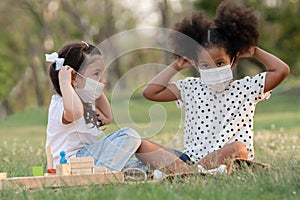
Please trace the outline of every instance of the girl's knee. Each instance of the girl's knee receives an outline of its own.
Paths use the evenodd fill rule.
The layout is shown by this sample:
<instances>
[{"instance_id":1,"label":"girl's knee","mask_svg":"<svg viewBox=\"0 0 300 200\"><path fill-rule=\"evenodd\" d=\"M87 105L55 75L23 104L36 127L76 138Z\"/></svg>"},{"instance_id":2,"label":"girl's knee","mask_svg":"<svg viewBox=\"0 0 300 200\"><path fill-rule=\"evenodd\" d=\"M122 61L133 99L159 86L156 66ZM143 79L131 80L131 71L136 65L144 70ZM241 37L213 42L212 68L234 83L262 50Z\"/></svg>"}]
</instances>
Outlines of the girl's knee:
<instances>
[{"instance_id":1,"label":"girl's knee","mask_svg":"<svg viewBox=\"0 0 300 200\"><path fill-rule=\"evenodd\" d=\"M139 145L140 145L142 140L140 136L135 130L131 128L126 127L124 128L123 128L119 131L121 132L127 136L128 139L129 137L129 139L137 142L138 144Z\"/></svg>"},{"instance_id":2,"label":"girl's knee","mask_svg":"<svg viewBox=\"0 0 300 200\"><path fill-rule=\"evenodd\" d=\"M136 138L141 138L139 134L133 129L128 127L123 127L125 128L121 128L120 131L128 135L129 136Z\"/></svg>"}]
</instances>

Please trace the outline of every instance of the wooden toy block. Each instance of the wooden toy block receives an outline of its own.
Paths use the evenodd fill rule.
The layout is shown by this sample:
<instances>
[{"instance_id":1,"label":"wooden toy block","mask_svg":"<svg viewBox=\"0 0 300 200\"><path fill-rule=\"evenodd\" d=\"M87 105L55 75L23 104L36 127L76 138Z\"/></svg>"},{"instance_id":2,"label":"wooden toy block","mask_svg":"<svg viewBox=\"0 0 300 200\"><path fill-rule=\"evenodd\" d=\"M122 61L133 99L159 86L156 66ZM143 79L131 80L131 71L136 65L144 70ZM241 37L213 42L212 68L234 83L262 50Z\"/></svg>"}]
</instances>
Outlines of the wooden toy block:
<instances>
[{"instance_id":1,"label":"wooden toy block","mask_svg":"<svg viewBox=\"0 0 300 200\"><path fill-rule=\"evenodd\" d=\"M71 169L71 175L75 175L88 174L92 174L93 172L93 168L86 168L82 169Z\"/></svg>"},{"instance_id":2,"label":"wooden toy block","mask_svg":"<svg viewBox=\"0 0 300 200\"><path fill-rule=\"evenodd\" d=\"M47 162L47 169L53 169L53 159L52 146L47 146L46 150Z\"/></svg>"},{"instance_id":3,"label":"wooden toy block","mask_svg":"<svg viewBox=\"0 0 300 200\"><path fill-rule=\"evenodd\" d=\"M92 157L79 157L77 158L71 158L70 161L71 174L82 174L93 173L94 163L94 158Z\"/></svg>"},{"instance_id":4,"label":"wooden toy block","mask_svg":"<svg viewBox=\"0 0 300 200\"><path fill-rule=\"evenodd\" d=\"M7 173L6 172L2 172L1 174L0 172L0 180L3 179L7 178Z\"/></svg>"},{"instance_id":5,"label":"wooden toy block","mask_svg":"<svg viewBox=\"0 0 300 200\"><path fill-rule=\"evenodd\" d=\"M44 176L34 177L18 177L8 178L0 180L0 190L7 189L27 189L42 188L53 187L51 188L70 186L78 186L97 185L104 184L119 183L124 182L124 173L120 172L111 172L107 173L97 174L73 175L71 176L69 175Z\"/></svg>"},{"instance_id":6,"label":"wooden toy block","mask_svg":"<svg viewBox=\"0 0 300 200\"><path fill-rule=\"evenodd\" d=\"M95 175L96 173L100 173L107 172L107 168L103 166L104 167L95 167L94 170Z\"/></svg>"},{"instance_id":7,"label":"wooden toy block","mask_svg":"<svg viewBox=\"0 0 300 200\"><path fill-rule=\"evenodd\" d=\"M84 162L82 163L70 163L70 167L71 169L75 169L90 168L94 168L94 163L92 162Z\"/></svg>"},{"instance_id":8,"label":"wooden toy block","mask_svg":"<svg viewBox=\"0 0 300 200\"><path fill-rule=\"evenodd\" d=\"M67 163L65 164L58 164L56 167L56 174L59 175L70 175L71 173L70 166L71 165Z\"/></svg>"},{"instance_id":9,"label":"wooden toy block","mask_svg":"<svg viewBox=\"0 0 300 200\"><path fill-rule=\"evenodd\" d=\"M87 163L91 162L94 163L94 158L92 157L78 157L74 158L70 158L70 163Z\"/></svg>"}]
</instances>

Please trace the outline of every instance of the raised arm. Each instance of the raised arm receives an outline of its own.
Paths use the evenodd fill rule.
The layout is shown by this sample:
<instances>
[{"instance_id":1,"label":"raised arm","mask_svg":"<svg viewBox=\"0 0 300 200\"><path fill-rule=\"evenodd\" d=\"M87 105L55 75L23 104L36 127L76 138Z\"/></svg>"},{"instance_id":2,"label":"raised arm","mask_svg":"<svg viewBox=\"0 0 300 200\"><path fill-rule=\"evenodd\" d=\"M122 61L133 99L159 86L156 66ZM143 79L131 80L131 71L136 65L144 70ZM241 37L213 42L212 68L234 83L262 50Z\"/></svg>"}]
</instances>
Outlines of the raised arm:
<instances>
[{"instance_id":1,"label":"raised arm","mask_svg":"<svg viewBox=\"0 0 300 200\"><path fill-rule=\"evenodd\" d=\"M265 65L267 73L265 83L264 92L267 92L271 90L281 83L288 75L290 71L289 66L280 59L277 57L269 53L258 47L256 47L254 51L253 56L255 58Z\"/></svg>"},{"instance_id":2,"label":"raised arm","mask_svg":"<svg viewBox=\"0 0 300 200\"><path fill-rule=\"evenodd\" d=\"M267 74L266 77L265 83L264 92L267 92L271 90L281 83L288 75L290 71L289 66L280 59L277 57L273 55L258 47L253 47L248 50L248 51L243 53L243 54L238 55L238 58L243 58L252 57L256 59L261 62L265 66Z\"/></svg>"},{"instance_id":3,"label":"raised arm","mask_svg":"<svg viewBox=\"0 0 300 200\"><path fill-rule=\"evenodd\" d=\"M170 65L151 80L144 89L143 93L144 97L150 100L154 101L163 102L176 100L180 99L180 92L174 83L170 83L170 79L179 71L185 68L192 66L191 62L184 58L179 58L179 59L170 64Z\"/></svg>"},{"instance_id":4,"label":"raised arm","mask_svg":"<svg viewBox=\"0 0 300 200\"><path fill-rule=\"evenodd\" d=\"M80 99L74 90L72 84L72 76L73 70L71 67L67 66L62 66L62 67L59 72L59 82L62 95L63 99L64 110L62 118L63 123L67 124L77 120L81 118L83 115L84 110L83 107L82 103Z\"/></svg>"}]
</instances>

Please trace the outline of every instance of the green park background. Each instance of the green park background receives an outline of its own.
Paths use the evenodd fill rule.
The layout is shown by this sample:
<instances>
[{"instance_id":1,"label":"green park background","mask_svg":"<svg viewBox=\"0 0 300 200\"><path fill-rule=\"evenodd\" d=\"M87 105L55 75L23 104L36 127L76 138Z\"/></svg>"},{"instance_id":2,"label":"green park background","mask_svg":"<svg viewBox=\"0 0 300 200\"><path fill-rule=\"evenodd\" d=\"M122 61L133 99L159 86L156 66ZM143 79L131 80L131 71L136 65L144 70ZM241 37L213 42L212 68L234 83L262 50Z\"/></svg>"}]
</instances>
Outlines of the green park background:
<instances>
[{"instance_id":1,"label":"green park background","mask_svg":"<svg viewBox=\"0 0 300 200\"><path fill-rule=\"evenodd\" d=\"M172 28L177 21L197 10L206 11L212 18L220 0L105 0L5 0L0 2L0 109L0 172L7 172L9 177L22 176L31 176L31 167L37 165L46 166L45 149L45 139L47 120L47 108L53 91L48 75L44 54L56 51L68 41L83 40L97 45L116 34L139 27L150 27ZM163 181L159 183L135 184L119 184L115 185L48 189L29 191L20 189L0 191L0 199L173 199L300 199L300 147L299 143L300 129L300 17L300 0L239 0L231 2L242 3L254 9L258 17L260 37L259 46L281 58L290 66L291 72L288 78L274 90L270 99L257 104L254 126L254 140L256 160L271 164L271 169L256 172L246 171L228 176L208 177L197 176L171 181ZM104 129L104 135L124 126L130 126L136 129L143 137L167 146L182 149L183 118L181 110L177 108L175 102L157 104L144 99L141 94L143 85L173 60L171 53L153 49L140 49L122 55L108 66L106 92L111 102L115 121ZM241 60L235 72L236 78L261 72L263 68L256 60ZM185 70L181 76L198 76L196 70ZM144 70L130 74L129 72L140 67ZM155 63L152 68L148 63ZM127 78L128 73L134 78Z\"/></svg>"}]
</instances>

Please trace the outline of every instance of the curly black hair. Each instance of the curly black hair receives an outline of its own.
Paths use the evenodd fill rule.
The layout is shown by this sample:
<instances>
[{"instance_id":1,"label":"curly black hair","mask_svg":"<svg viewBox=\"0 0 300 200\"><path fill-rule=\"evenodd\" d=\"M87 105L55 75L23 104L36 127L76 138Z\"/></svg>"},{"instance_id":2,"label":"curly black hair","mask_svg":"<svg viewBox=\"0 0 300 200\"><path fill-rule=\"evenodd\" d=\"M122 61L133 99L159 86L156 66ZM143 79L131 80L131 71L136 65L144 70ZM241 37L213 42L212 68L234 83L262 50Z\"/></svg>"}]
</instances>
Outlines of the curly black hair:
<instances>
[{"instance_id":1,"label":"curly black hair","mask_svg":"<svg viewBox=\"0 0 300 200\"><path fill-rule=\"evenodd\" d=\"M58 52L58 56L59 58L63 58L65 59L63 64L71 67L77 72L78 72L83 68L81 68L88 54L89 55L101 55L101 53L99 49L93 45L91 44L85 43L87 42L73 41L75 42L70 42L64 45ZM101 120L98 120L98 116L95 110L94 105L89 104L91 103L86 103L82 101L84 109L84 118L86 123L88 124L92 124L98 128L104 125ZM60 88L59 77L58 79L59 70L55 70L56 63L52 63L50 66L49 71L50 78L56 92L61 96L62 96L62 94Z\"/></svg>"},{"instance_id":2,"label":"curly black hair","mask_svg":"<svg viewBox=\"0 0 300 200\"><path fill-rule=\"evenodd\" d=\"M174 54L180 56L180 57L185 56L190 59L197 60L197 52L200 44L199 40L207 31L208 30L213 27L213 21L209 19L207 15L205 13L199 12L195 12L190 16L192 17L187 17L182 20L182 21L175 24L174 29L175 31L170 33L170 44Z\"/></svg>"},{"instance_id":3,"label":"curly black hair","mask_svg":"<svg viewBox=\"0 0 300 200\"><path fill-rule=\"evenodd\" d=\"M184 18L181 22L175 24L174 30L183 34L191 38L198 43L198 47L194 43L192 44L183 39L183 37L176 33L170 34L171 44L174 52L181 56L185 56L196 61L197 63L197 54L202 48L215 47L223 47L232 60L238 53L242 53L251 47L257 45L259 36L258 29L258 20L252 9L244 7L243 5L238 5L226 0L223 0L218 6L214 20L209 18L202 12L198 12L193 14L189 17Z\"/></svg>"}]
</instances>

